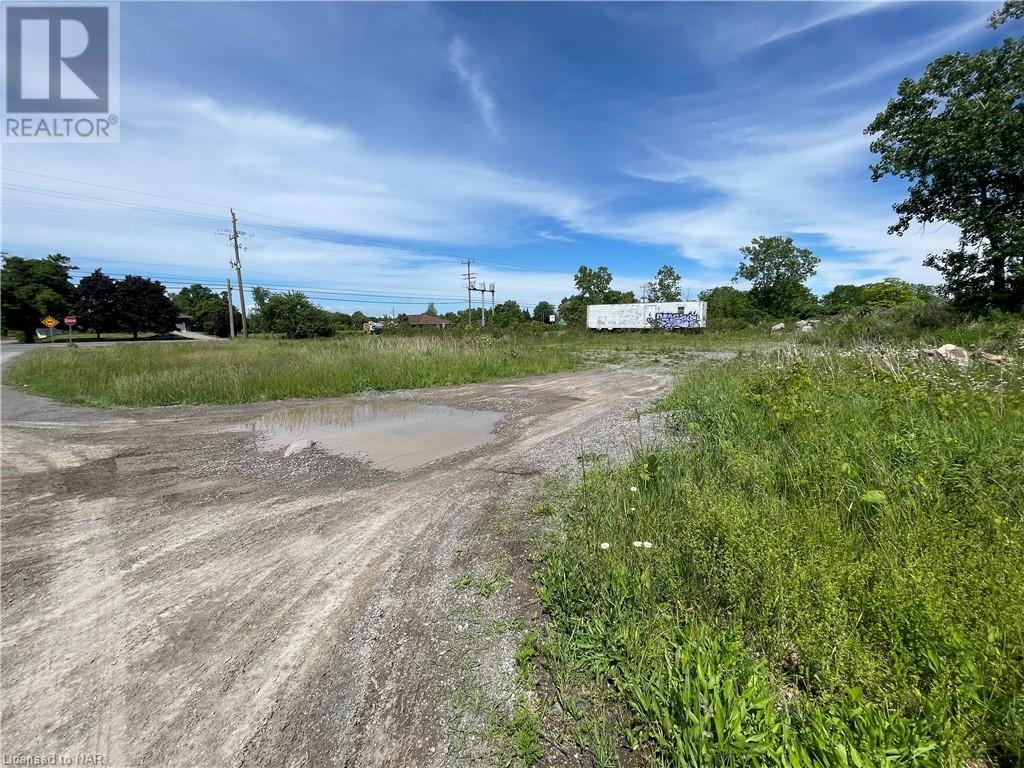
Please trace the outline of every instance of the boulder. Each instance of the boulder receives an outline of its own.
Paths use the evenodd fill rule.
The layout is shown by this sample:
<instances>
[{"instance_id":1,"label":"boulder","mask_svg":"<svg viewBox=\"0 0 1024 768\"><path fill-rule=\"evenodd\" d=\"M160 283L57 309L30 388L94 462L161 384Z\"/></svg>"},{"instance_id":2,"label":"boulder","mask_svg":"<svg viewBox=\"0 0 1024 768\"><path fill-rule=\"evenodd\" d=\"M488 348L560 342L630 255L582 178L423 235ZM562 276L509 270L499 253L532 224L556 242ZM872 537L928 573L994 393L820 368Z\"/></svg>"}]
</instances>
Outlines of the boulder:
<instances>
[{"instance_id":1,"label":"boulder","mask_svg":"<svg viewBox=\"0 0 1024 768\"><path fill-rule=\"evenodd\" d=\"M801 326L797 325L800 332L812 332L816 330L813 324L808 323L808 324Z\"/></svg>"},{"instance_id":2,"label":"boulder","mask_svg":"<svg viewBox=\"0 0 1024 768\"><path fill-rule=\"evenodd\" d=\"M779 332L785 330L785 323L777 323L771 327L771 332Z\"/></svg>"},{"instance_id":3,"label":"boulder","mask_svg":"<svg viewBox=\"0 0 1024 768\"><path fill-rule=\"evenodd\" d=\"M955 363L962 366L966 366L969 362L970 358L968 351L953 344L944 344L936 349L934 353L944 360Z\"/></svg>"}]
</instances>

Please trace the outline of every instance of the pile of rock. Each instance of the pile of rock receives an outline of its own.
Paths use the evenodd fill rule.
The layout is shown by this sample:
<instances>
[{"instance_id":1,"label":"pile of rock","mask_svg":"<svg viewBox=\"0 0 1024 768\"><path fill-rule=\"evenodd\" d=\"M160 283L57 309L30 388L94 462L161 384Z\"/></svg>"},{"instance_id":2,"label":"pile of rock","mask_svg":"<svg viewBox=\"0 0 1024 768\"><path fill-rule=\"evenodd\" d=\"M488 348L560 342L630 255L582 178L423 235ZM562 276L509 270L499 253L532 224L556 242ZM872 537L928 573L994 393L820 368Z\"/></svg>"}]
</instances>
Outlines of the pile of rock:
<instances>
[{"instance_id":1,"label":"pile of rock","mask_svg":"<svg viewBox=\"0 0 1024 768\"><path fill-rule=\"evenodd\" d=\"M933 349L924 349L920 352L927 358L939 359L962 366L967 366L971 359L972 353L965 349L953 344L945 344ZM983 363L993 365L1002 365L1011 361L1007 356L994 354L978 350L974 355L975 359Z\"/></svg>"},{"instance_id":2,"label":"pile of rock","mask_svg":"<svg viewBox=\"0 0 1024 768\"><path fill-rule=\"evenodd\" d=\"M813 319L803 320L796 321L795 328L798 332L810 332L816 330L818 321ZM771 327L771 332L780 332L786 329L785 323L780 322Z\"/></svg>"}]
</instances>

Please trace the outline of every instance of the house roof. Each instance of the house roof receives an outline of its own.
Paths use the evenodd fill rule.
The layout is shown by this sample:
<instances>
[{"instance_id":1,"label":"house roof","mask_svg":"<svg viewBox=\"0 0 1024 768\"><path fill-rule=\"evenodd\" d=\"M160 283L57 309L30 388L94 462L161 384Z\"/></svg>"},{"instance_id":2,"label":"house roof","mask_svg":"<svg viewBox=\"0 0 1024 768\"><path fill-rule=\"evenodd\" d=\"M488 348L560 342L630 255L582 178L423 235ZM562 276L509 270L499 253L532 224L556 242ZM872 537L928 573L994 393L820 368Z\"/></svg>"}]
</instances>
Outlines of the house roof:
<instances>
[{"instance_id":1,"label":"house roof","mask_svg":"<svg viewBox=\"0 0 1024 768\"><path fill-rule=\"evenodd\" d=\"M446 325L450 323L446 318L442 318L435 315L427 314L417 314L406 317L410 325Z\"/></svg>"}]
</instances>

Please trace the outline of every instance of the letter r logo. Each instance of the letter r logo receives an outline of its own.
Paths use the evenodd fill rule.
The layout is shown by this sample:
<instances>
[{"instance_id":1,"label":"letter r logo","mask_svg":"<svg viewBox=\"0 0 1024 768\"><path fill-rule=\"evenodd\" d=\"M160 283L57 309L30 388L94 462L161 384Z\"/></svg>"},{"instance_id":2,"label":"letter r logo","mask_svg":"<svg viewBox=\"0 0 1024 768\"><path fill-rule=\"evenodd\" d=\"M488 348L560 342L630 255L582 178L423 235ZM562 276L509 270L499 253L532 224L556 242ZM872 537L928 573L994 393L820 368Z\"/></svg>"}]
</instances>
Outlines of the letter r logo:
<instances>
[{"instance_id":1,"label":"letter r logo","mask_svg":"<svg viewBox=\"0 0 1024 768\"><path fill-rule=\"evenodd\" d=\"M102 6L12 6L5 6L6 90L6 112L39 113L102 113L109 111L110 65L108 9Z\"/></svg>"}]
</instances>

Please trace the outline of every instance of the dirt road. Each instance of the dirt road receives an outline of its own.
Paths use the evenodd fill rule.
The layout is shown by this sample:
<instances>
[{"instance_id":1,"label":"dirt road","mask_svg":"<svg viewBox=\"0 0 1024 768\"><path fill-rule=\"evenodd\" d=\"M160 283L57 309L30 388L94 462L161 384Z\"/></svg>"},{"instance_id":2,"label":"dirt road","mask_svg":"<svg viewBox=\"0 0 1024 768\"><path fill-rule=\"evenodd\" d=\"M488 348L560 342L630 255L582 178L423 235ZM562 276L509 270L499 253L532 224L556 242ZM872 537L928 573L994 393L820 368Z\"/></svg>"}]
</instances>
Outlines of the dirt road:
<instances>
[{"instance_id":1,"label":"dirt road","mask_svg":"<svg viewBox=\"0 0 1024 768\"><path fill-rule=\"evenodd\" d=\"M269 449L255 423L296 403L109 411L63 407L5 387L2 405L2 752L8 756L99 754L107 766L377 766L458 765L446 735L444 677L460 652L449 610L455 577L474 562L477 530L498 513L517 484L538 483L540 475L584 452L626 451L640 427L629 417L672 384L668 370L622 367L498 383L348 398L343 403L415 402L503 414L487 443L399 473L360 459L332 454L301 440Z\"/></svg>"}]
</instances>

